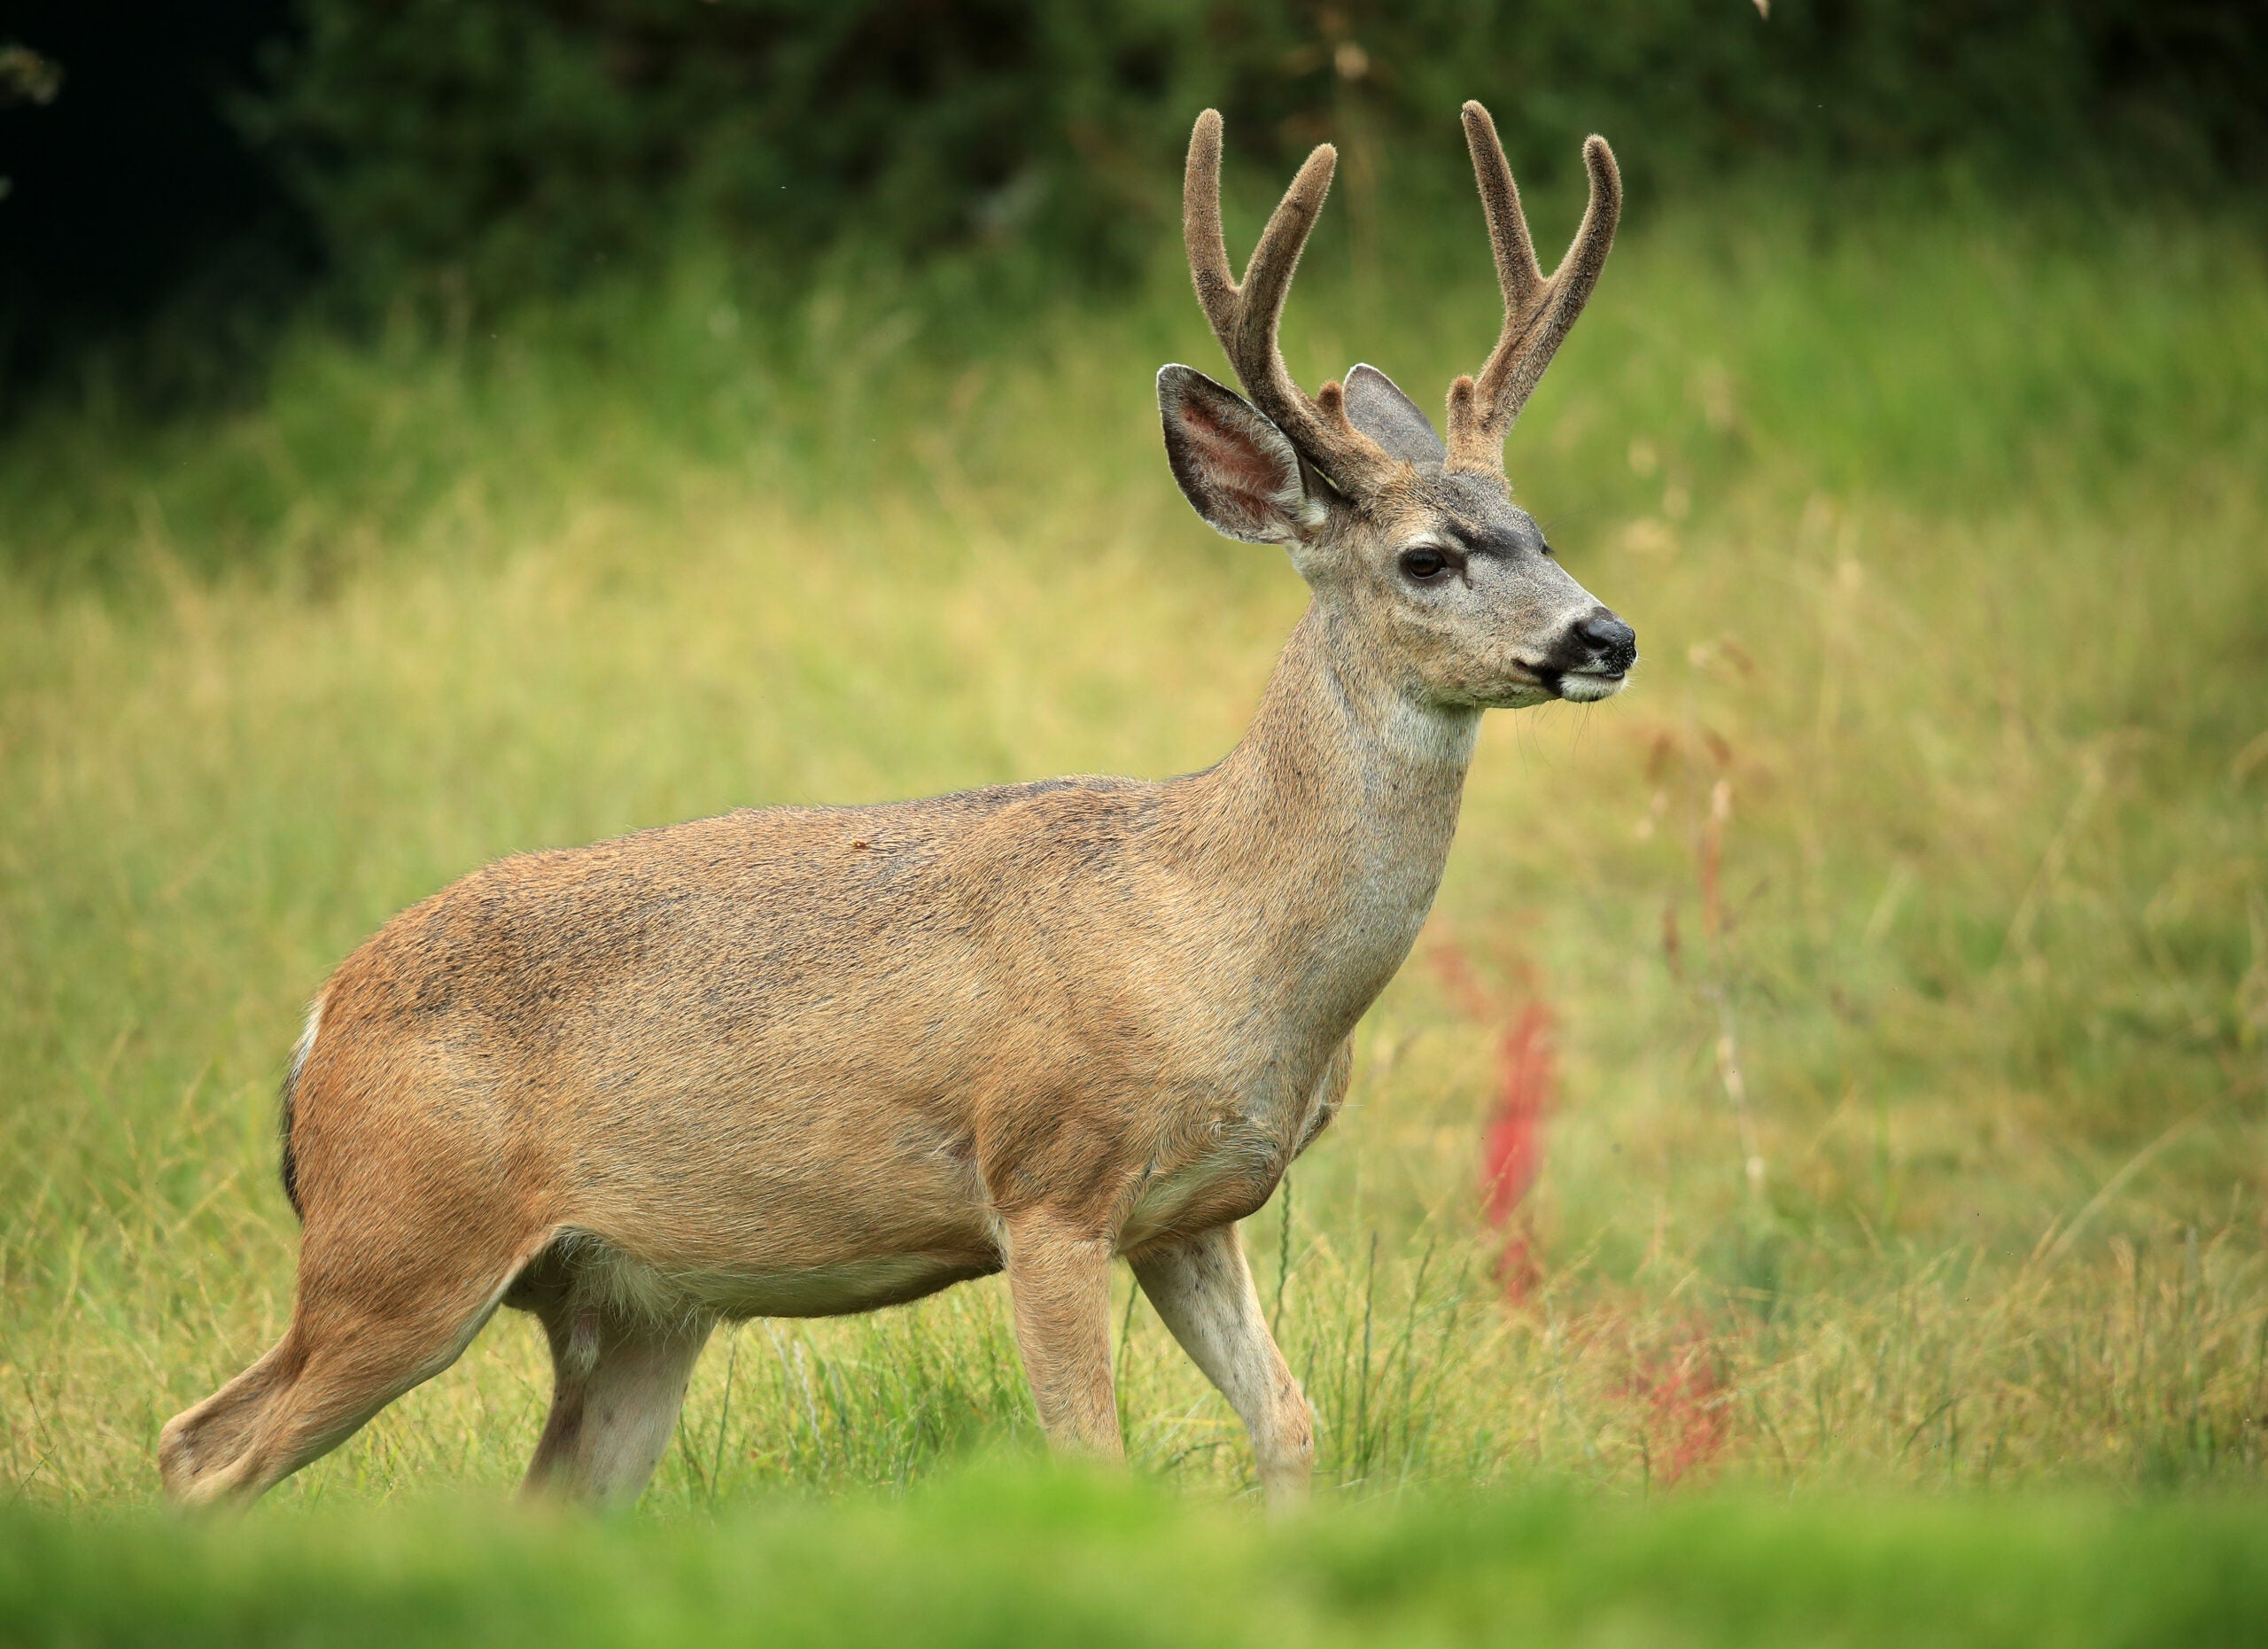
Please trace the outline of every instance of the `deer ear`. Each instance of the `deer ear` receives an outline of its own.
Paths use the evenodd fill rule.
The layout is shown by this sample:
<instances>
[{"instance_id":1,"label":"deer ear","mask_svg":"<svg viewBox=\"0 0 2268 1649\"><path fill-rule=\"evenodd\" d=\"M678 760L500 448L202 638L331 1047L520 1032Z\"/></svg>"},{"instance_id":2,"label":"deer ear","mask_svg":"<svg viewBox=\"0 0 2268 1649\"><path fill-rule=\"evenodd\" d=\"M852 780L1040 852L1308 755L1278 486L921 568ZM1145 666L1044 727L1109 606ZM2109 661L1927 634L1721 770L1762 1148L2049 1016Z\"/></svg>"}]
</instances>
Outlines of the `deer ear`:
<instances>
[{"instance_id":1,"label":"deer ear","mask_svg":"<svg viewBox=\"0 0 2268 1649\"><path fill-rule=\"evenodd\" d=\"M1186 498L1207 523L1226 536L1254 542L1297 543L1324 522L1326 510L1291 443L1274 424L1237 394L1187 366L1169 365L1159 372L1158 391L1165 444L1174 475Z\"/></svg>"},{"instance_id":2,"label":"deer ear","mask_svg":"<svg viewBox=\"0 0 2268 1649\"><path fill-rule=\"evenodd\" d=\"M1391 456L1416 464L1442 465L1447 461L1447 448L1423 410L1379 370L1367 364L1358 364L1347 375L1344 390L1348 420L1362 433L1368 436Z\"/></svg>"}]
</instances>

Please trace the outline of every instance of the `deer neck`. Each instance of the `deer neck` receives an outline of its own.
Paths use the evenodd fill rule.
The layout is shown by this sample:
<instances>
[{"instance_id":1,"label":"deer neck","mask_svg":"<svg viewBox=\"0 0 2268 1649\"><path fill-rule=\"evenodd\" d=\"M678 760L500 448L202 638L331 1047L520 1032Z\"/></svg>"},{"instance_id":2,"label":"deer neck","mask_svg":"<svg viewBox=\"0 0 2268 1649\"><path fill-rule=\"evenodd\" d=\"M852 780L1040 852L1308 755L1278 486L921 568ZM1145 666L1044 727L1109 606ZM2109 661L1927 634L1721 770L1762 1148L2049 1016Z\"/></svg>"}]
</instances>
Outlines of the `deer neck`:
<instances>
[{"instance_id":1,"label":"deer neck","mask_svg":"<svg viewBox=\"0 0 2268 1649\"><path fill-rule=\"evenodd\" d=\"M1206 828L1200 835L1216 886L1242 888L1257 930L1252 936L1298 1015L1332 1044L1347 1033L1405 959L1432 906L1454 834L1480 712L1419 703L1377 666L1353 626L1319 602L1311 605L1285 649L1247 735L1226 761L1201 776Z\"/></svg>"}]
</instances>

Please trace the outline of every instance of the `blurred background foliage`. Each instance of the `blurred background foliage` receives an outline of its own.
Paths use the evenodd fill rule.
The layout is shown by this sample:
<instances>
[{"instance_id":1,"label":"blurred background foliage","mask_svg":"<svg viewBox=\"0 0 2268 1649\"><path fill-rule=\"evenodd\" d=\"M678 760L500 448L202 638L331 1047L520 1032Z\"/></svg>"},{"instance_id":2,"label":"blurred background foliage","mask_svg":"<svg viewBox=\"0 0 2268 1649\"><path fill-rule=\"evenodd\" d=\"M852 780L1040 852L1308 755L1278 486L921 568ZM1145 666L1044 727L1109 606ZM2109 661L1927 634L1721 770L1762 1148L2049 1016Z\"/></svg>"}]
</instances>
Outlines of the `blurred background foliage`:
<instances>
[{"instance_id":1,"label":"blurred background foliage","mask_svg":"<svg viewBox=\"0 0 2268 1649\"><path fill-rule=\"evenodd\" d=\"M2244 0L1721 0L1681 8L1634 0L27 0L4 32L17 51L0 84L0 384L19 408L27 388L98 358L135 398L167 405L222 384L308 298L363 318L410 300L462 316L667 260L703 238L790 276L825 254L958 271L953 289L1019 305L1037 292L1122 281L1169 237L1178 151L1196 107L1223 107L1239 162L1273 179L1309 144L1340 141L1353 233L1376 236L1384 202L1462 191L1453 109L1476 91L1494 97L1522 179L1548 186L1572 168L1585 131L1612 135L1635 190L1693 190L1759 174L1819 193L1868 177L2015 198L2244 194L2268 158L2268 19Z\"/></svg>"}]
</instances>

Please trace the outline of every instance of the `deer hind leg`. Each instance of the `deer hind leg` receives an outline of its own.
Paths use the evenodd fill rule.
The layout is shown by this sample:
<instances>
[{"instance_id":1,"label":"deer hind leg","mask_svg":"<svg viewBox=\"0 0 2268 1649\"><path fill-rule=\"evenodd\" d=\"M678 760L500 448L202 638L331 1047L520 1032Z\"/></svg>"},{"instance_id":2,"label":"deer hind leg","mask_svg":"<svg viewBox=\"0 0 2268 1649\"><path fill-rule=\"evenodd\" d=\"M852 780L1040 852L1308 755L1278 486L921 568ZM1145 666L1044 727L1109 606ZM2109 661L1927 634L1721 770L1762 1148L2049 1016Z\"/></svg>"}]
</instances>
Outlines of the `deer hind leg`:
<instances>
[{"instance_id":1,"label":"deer hind leg","mask_svg":"<svg viewBox=\"0 0 2268 1649\"><path fill-rule=\"evenodd\" d=\"M1232 1223L1179 1241L1153 1246L1130 1257L1139 1284L1176 1339L1229 1401L1252 1437L1264 1496L1271 1507L1286 1506L1304 1497L1312 1474L1313 1428L1309 1406L1274 1342L1257 1300L1237 1227Z\"/></svg>"},{"instance_id":2,"label":"deer hind leg","mask_svg":"<svg viewBox=\"0 0 2268 1649\"><path fill-rule=\"evenodd\" d=\"M294 1316L281 1342L214 1396L168 1421L159 1441L159 1463L166 1492L185 1504L250 1499L343 1442L391 1401L451 1365L492 1313L525 1254L493 1243L485 1254L460 1242L439 1251L428 1241L377 1240L367 1229L349 1233L312 1225L303 1242Z\"/></svg>"},{"instance_id":3,"label":"deer hind leg","mask_svg":"<svg viewBox=\"0 0 2268 1649\"><path fill-rule=\"evenodd\" d=\"M218 1475L245 1454L252 1435L266 1415L277 1392L293 1382L299 1357L289 1334L252 1365L198 1404L175 1417L163 1429L158 1449L161 1480L167 1494L177 1500L196 1501L212 1497L227 1489Z\"/></svg>"},{"instance_id":4,"label":"deer hind leg","mask_svg":"<svg viewBox=\"0 0 2268 1649\"><path fill-rule=\"evenodd\" d=\"M550 1342L555 1374L554 1400L523 1487L523 1495L555 1497L599 1505L627 1505L643 1490L671 1440L693 1369L713 1326L713 1318L697 1315L663 1321L611 1302L579 1297L571 1282L533 1303Z\"/></svg>"},{"instance_id":5,"label":"deer hind leg","mask_svg":"<svg viewBox=\"0 0 2268 1649\"><path fill-rule=\"evenodd\" d=\"M1018 1349L1050 1443L1056 1451L1115 1460L1123 1458L1110 1355L1109 1289L1110 1243L1037 1215L1010 1223L1006 1263Z\"/></svg>"}]
</instances>

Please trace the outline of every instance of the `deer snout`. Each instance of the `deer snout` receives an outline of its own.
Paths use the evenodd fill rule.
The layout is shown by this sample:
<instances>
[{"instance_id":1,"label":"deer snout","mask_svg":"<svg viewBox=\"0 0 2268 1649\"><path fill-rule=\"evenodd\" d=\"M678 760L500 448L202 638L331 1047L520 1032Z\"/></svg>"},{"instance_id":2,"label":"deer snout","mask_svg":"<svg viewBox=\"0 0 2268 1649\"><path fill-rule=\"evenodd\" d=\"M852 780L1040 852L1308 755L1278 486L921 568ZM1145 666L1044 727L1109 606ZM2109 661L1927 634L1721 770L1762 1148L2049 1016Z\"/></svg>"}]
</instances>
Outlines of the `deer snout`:
<instances>
[{"instance_id":1,"label":"deer snout","mask_svg":"<svg viewBox=\"0 0 2268 1649\"><path fill-rule=\"evenodd\" d=\"M1537 672L1546 687L1560 697L1586 704L1611 696L1620 690L1637 657L1635 631L1607 608L1595 605L1588 613L1570 622L1555 641L1545 665Z\"/></svg>"},{"instance_id":2,"label":"deer snout","mask_svg":"<svg viewBox=\"0 0 2268 1649\"><path fill-rule=\"evenodd\" d=\"M1637 655L1635 630L1612 611L1603 607L1571 626L1571 642L1585 655L1581 662L1572 667L1612 675L1623 675L1635 665Z\"/></svg>"}]
</instances>

